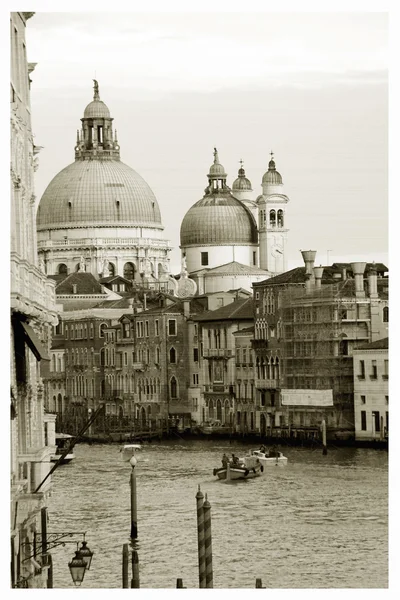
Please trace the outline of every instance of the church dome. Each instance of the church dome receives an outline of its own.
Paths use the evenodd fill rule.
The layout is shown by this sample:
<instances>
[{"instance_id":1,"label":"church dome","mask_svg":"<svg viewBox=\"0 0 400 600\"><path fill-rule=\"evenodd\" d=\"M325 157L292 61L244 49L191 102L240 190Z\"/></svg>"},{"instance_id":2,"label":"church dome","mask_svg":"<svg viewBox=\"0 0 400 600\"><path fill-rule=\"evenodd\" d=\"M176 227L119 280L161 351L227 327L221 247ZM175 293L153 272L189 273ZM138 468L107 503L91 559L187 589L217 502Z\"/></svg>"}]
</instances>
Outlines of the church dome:
<instances>
[{"instance_id":1,"label":"church dome","mask_svg":"<svg viewBox=\"0 0 400 600\"><path fill-rule=\"evenodd\" d=\"M264 175L262 180L262 184L271 184L273 185L278 184L282 184L282 177L278 171L276 171L275 161L274 161L272 157L271 159L268 166L268 170Z\"/></svg>"},{"instance_id":2,"label":"church dome","mask_svg":"<svg viewBox=\"0 0 400 600\"><path fill-rule=\"evenodd\" d=\"M206 196L193 205L186 214L181 224L180 241L182 247L193 245L199 246L206 245L244 245L257 243L257 228L254 218L248 209L238 200L229 193L225 195L214 195Z\"/></svg>"},{"instance_id":3,"label":"church dome","mask_svg":"<svg viewBox=\"0 0 400 600\"><path fill-rule=\"evenodd\" d=\"M84 111L84 118L110 118L110 112L108 108L104 102L98 99L95 99L87 105Z\"/></svg>"},{"instance_id":4,"label":"church dome","mask_svg":"<svg viewBox=\"0 0 400 600\"><path fill-rule=\"evenodd\" d=\"M238 171L238 178L233 182L232 186L232 190L235 191L252 191L252 186L250 181L245 175L245 170L242 165L241 167Z\"/></svg>"},{"instance_id":5,"label":"church dome","mask_svg":"<svg viewBox=\"0 0 400 600\"><path fill-rule=\"evenodd\" d=\"M66 167L52 179L40 201L37 216L37 230L74 227L107 227L111 226L126 227L146 227L163 229L159 207L155 195L142 177L131 168L118 160L78 160Z\"/></svg>"},{"instance_id":6,"label":"church dome","mask_svg":"<svg viewBox=\"0 0 400 600\"><path fill-rule=\"evenodd\" d=\"M256 244L258 235L255 219L249 209L241 202L233 196L230 189L226 184L226 174L224 168L219 162L218 151L214 147L214 163L210 168L208 176L209 185L205 190L205 196L192 206L186 214L182 222L180 233L181 247L209 245L241 245Z\"/></svg>"},{"instance_id":7,"label":"church dome","mask_svg":"<svg viewBox=\"0 0 400 600\"><path fill-rule=\"evenodd\" d=\"M107 106L100 99L98 82L94 80L94 100L88 104L84 112L81 132L77 131L77 138L75 148L75 162L67 166L52 179L40 201L37 214L37 230L60 229L86 227L116 227L120 228L143 227L154 229L163 229L159 207L155 195L140 175L131 168L120 161L120 149L116 133L112 129L112 120ZM99 119L95 128L90 120L94 118Z\"/></svg>"}]
</instances>

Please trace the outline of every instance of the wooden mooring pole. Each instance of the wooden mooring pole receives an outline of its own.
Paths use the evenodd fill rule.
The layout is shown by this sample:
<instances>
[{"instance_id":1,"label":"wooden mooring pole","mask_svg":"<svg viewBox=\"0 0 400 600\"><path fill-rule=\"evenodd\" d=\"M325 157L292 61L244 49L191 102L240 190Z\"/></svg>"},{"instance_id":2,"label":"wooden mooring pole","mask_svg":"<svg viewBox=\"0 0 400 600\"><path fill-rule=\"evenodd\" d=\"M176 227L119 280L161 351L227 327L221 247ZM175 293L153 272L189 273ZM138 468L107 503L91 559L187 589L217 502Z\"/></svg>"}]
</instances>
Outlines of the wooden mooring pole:
<instances>
[{"instance_id":1,"label":"wooden mooring pole","mask_svg":"<svg viewBox=\"0 0 400 600\"><path fill-rule=\"evenodd\" d=\"M256 582L255 588L258 589L265 589L265 586L262 586L262 579L257 577Z\"/></svg>"},{"instance_id":2,"label":"wooden mooring pole","mask_svg":"<svg viewBox=\"0 0 400 600\"><path fill-rule=\"evenodd\" d=\"M122 557L122 585L123 589L128 588L129 588L128 582L129 580L128 570L129 562L129 553L128 544L124 544L123 546Z\"/></svg>"},{"instance_id":3,"label":"wooden mooring pole","mask_svg":"<svg viewBox=\"0 0 400 600\"><path fill-rule=\"evenodd\" d=\"M176 584L176 588L179 589L186 589L184 585L183 587L183 582L182 578L178 578Z\"/></svg>"},{"instance_id":4,"label":"wooden mooring pole","mask_svg":"<svg viewBox=\"0 0 400 600\"><path fill-rule=\"evenodd\" d=\"M131 588L140 588L139 571L139 563L138 554L136 550L132 550L132 571Z\"/></svg>"},{"instance_id":5,"label":"wooden mooring pole","mask_svg":"<svg viewBox=\"0 0 400 600\"><path fill-rule=\"evenodd\" d=\"M206 588L206 575L205 556L204 533L204 512L203 510L204 496L200 489L200 484L196 495L197 513L198 546L198 554L199 576L199 588Z\"/></svg>"},{"instance_id":6,"label":"wooden mooring pole","mask_svg":"<svg viewBox=\"0 0 400 600\"><path fill-rule=\"evenodd\" d=\"M137 463L137 459L133 455L129 462L130 462L132 469L130 478L131 500L131 531L130 536L132 540L136 540L138 536L137 523L137 504L136 481L136 476L135 467Z\"/></svg>"},{"instance_id":7,"label":"wooden mooring pole","mask_svg":"<svg viewBox=\"0 0 400 600\"><path fill-rule=\"evenodd\" d=\"M322 431L322 435L323 455L327 455L327 451L326 434L326 422L324 418L322 421L321 427Z\"/></svg>"},{"instance_id":8,"label":"wooden mooring pole","mask_svg":"<svg viewBox=\"0 0 400 600\"><path fill-rule=\"evenodd\" d=\"M207 493L205 496L205 500L203 504L204 520L204 535L205 557L206 581L206 588L213 588L213 577L212 554L212 545L211 522L211 506L207 498Z\"/></svg>"}]
</instances>

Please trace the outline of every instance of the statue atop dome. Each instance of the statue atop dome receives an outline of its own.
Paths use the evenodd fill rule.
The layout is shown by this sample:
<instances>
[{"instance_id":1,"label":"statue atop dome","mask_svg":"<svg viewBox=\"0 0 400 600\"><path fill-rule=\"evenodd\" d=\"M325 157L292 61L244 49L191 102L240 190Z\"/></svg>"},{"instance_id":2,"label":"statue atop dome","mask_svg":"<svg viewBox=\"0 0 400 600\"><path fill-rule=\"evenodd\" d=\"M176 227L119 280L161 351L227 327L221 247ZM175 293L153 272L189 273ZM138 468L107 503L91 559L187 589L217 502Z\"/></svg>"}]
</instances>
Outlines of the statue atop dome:
<instances>
[{"instance_id":1,"label":"statue atop dome","mask_svg":"<svg viewBox=\"0 0 400 600\"><path fill-rule=\"evenodd\" d=\"M99 92L99 88L98 81L95 79L93 79L94 85L94 100L98 100L100 99Z\"/></svg>"}]
</instances>

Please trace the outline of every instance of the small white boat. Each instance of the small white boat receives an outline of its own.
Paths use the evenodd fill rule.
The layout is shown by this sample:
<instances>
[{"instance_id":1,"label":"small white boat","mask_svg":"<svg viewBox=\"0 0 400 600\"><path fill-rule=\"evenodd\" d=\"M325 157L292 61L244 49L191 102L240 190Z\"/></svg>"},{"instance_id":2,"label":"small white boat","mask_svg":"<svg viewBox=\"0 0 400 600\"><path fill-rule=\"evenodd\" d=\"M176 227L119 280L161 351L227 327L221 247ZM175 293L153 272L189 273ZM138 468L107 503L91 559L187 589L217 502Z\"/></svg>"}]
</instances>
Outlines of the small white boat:
<instances>
[{"instance_id":1,"label":"small white boat","mask_svg":"<svg viewBox=\"0 0 400 600\"><path fill-rule=\"evenodd\" d=\"M55 440L57 448L55 454L51 456L50 460L53 462L57 462L60 458L60 457L70 445L73 437L72 435L61 433L55 433ZM61 464L66 464L72 461L76 457L71 449L71 452L68 452L61 462Z\"/></svg>"},{"instance_id":2,"label":"small white boat","mask_svg":"<svg viewBox=\"0 0 400 600\"><path fill-rule=\"evenodd\" d=\"M135 455L137 450L141 450L141 445L137 444L126 444L120 448L120 452L122 453L122 460L124 461L128 461Z\"/></svg>"},{"instance_id":3,"label":"small white boat","mask_svg":"<svg viewBox=\"0 0 400 600\"><path fill-rule=\"evenodd\" d=\"M258 458L254 456L246 456L246 457L234 460L230 460L224 461L224 464L219 468L214 469L213 474L221 480L227 480L225 481L244 479L248 479L260 476L264 469Z\"/></svg>"},{"instance_id":4,"label":"small white boat","mask_svg":"<svg viewBox=\"0 0 400 600\"><path fill-rule=\"evenodd\" d=\"M268 466L276 466L280 465L283 466L287 465L288 458L284 456L282 452L273 449L268 452L264 452L260 450L253 450L250 455L257 457L264 468Z\"/></svg>"}]
</instances>

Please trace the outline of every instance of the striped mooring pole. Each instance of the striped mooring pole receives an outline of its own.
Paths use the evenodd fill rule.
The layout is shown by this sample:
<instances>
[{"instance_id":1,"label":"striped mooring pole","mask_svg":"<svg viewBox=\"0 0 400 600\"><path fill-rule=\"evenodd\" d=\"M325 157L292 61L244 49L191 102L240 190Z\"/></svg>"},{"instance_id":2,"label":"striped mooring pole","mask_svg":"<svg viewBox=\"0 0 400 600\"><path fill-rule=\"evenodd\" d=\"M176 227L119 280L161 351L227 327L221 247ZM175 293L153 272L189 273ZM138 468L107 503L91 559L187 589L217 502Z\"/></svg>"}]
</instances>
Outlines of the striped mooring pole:
<instances>
[{"instance_id":1,"label":"striped mooring pole","mask_svg":"<svg viewBox=\"0 0 400 600\"><path fill-rule=\"evenodd\" d=\"M211 522L211 506L207 498L207 493L205 496L205 500L203 504L204 520L204 536L205 558L206 580L205 588L213 588L213 578L212 555L212 545Z\"/></svg>"},{"instance_id":2,"label":"striped mooring pole","mask_svg":"<svg viewBox=\"0 0 400 600\"><path fill-rule=\"evenodd\" d=\"M204 515L203 508L204 496L200 489L200 484L196 495L197 513L198 544L198 554L199 576L199 588L206 588L206 576L205 555L204 532Z\"/></svg>"}]
</instances>

